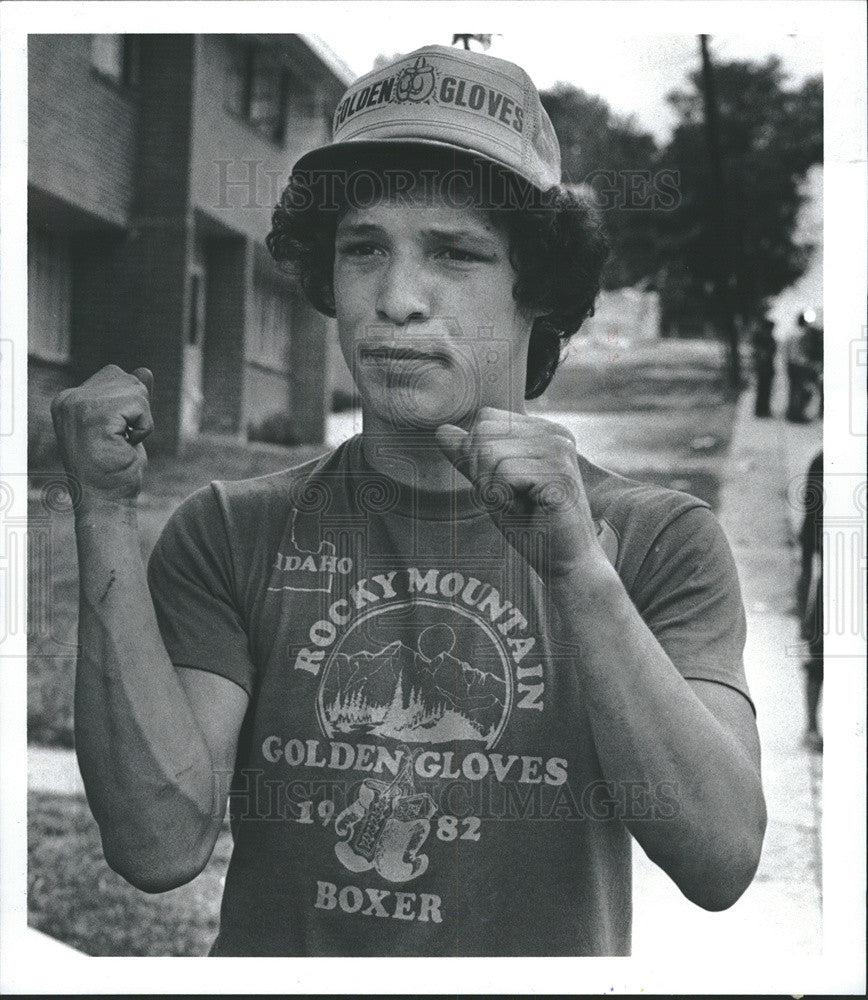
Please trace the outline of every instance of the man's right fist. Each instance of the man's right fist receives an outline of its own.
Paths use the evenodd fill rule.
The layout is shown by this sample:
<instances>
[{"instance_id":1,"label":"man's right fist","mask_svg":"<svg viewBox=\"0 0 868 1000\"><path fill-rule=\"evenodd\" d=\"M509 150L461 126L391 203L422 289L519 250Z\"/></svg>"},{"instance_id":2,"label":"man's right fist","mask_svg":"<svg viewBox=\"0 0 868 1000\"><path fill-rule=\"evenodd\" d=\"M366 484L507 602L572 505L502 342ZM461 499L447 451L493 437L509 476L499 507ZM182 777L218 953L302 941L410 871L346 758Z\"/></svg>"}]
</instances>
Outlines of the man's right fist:
<instances>
[{"instance_id":1,"label":"man's right fist","mask_svg":"<svg viewBox=\"0 0 868 1000\"><path fill-rule=\"evenodd\" d=\"M112 364L103 368L80 386L62 391L52 400L51 413L65 468L80 483L84 500L128 501L135 498L140 491L147 458L142 441L154 430L149 401L154 378L148 369L140 368L131 374Z\"/></svg>"}]
</instances>

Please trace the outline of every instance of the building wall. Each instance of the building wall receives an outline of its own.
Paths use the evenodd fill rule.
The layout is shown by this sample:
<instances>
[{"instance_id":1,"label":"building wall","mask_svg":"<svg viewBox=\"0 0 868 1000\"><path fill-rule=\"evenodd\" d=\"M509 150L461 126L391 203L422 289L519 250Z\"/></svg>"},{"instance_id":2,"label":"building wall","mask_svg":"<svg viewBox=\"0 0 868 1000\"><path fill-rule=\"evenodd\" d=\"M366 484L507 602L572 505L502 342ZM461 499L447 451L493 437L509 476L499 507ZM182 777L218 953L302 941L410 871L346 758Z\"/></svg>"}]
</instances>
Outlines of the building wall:
<instances>
[{"instance_id":1,"label":"building wall","mask_svg":"<svg viewBox=\"0 0 868 1000\"><path fill-rule=\"evenodd\" d=\"M67 303L68 351L65 356L46 354L35 331L39 309L29 290L30 329L28 395L29 436L32 461L37 464L49 462L55 451L55 442L50 413L50 402L59 391L85 380L106 364L118 361L119 335L128 308L124 288L125 276L123 266L125 237L122 232L110 228L96 229L94 219L77 222L78 227L54 229L68 247L71 264ZM38 212L31 211L29 222L31 233L46 228ZM28 281L32 277L28 266Z\"/></svg>"},{"instance_id":2,"label":"building wall","mask_svg":"<svg viewBox=\"0 0 868 1000\"><path fill-rule=\"evenodd\" d=\"M32 35L28 39L28 145L29 225L31 229L64 234L70 244L73 265L68 358L29 357L28 397L29 445L31 461L36 465L52 462L56 456L56 443L50 416L50 402L59 391L85 379L114 357L118 327L119 293L123 276L118 267L118 251L131 211L136 153L137 95L133 89L119 85L96 72L91 63L91 35Z\"/></svg>"},{"instance_id":3,"label":"building wall","mask_svg":"<svg viewBox=\"0 0 868 1000\"><path fill-rule=\"evenodd\" d=\"M123 87L96 73L91 66L91 35L30 37L30 225L68 233L75 246L69 359L32 359L30 381L34 447L41 454L54 443L47 409L55 391L85 379L103 364L114 362L129 370L144 364L155 372L155 430L150 446L176 450L180 442L182 398L189 378L189 345L185 345L191 306L191 273L199 246L207 271L202 370L201 431L244 436L250 424L282 412L296 441L322 441L328 392L327 321L303 303L294 309L287 347L290 368L282 373L257 371L247 361L254 266L268 269L295 303L297 296L263 249L272 209L294 159L327 139L326 116L318 114L315 129L297 117L288 125L284 144L273 143L223 109L222 90L230 46L225 36L137 35L135 86ZM321 85L329 100L336 100L342 86L300 48L297 79ZM249 160L263 185L251 197L247 187L221 190L220 160L227 164L222 180L239 177L231 170ZM286 65L293 66L294 36L279 36Z\"/></svg>"},{"instance_id":4,"label":"building wall","mask_svg":"<svg viewBox=\"0 0 868 1000\"><path fill-rule=\"evenodd\" d=\"M286 435L289 439L293 434L289 379L282 374L250 362L245 362L245 386L244 431L254 440L263 440L273 443L291 443L280 438Z\"/></svg>"},{"instance_id":5,"label":"building wall","mask_svg":"<svg viewBox=\"0 0 868 1000\"><path fill-rule=\"evenodd\" d=\"M38 359L28 359L28 466L33 471L51 467L57 462L57 447L50 412L50 402L58 392L69 387L73 383L65 366L44 362Z\"/></svg>"},{"instance_id":6,"label":"building wall","mask_svg":"<svg viewBox=\"0 0 868 1000\"><path fill-rule=\"evenodd\" d=\"M157 386L155 444L174 445L179 341L183 318L183 263L187 239L188 157L184 135L189 133L189 97L184 102L184 81L190 74L189 36L138 36L138 81L129 88L101 76L91 66L91 35L31 36L29 52L30 93L29 226L67 234L71 245L73 266L70 350L67 361L31 357L29 385L32 453L49 457L54 447L48 412L51 399L58 390L81 382L105 364L116 363L129 370L144 364L154 370Z\"/></svg>"},{"instance_id":7,"label":"building wall","mask_svg":"<svg viewBox=\"0 0 868 1000\"><path fill-rule=\"evenodd\" d=\"M194 126L191 156L191 201L196 208L227 227L261 244L270 228L271 213L285 185L292 165L304 152L328 141L328 127L324 116L299 123L297 119L302 107L294 91L295 84L302 82L303 69L286 56L293 82L290 89L286 135L282 143L271 142L253 127L224 109L224 97L229 69L231 41L226 35L196 35L196 69L193 116ZM311 86L325 89L326 85L312 80Z\"/></svg>"},{"instance_id":8,"label":"building wall","mask_svg":"<svg viewBox=\"0 0 868 1000\"><path fill-rule=\"evenodd\" d=\"M334 321L328 319L312 308L300 294L297 301L295 330L291 343L291 394L293 402L293 424L296 440L300 443L313 443L324 440L326 414L330 411L331 383L328 365L328 331Z\"/></svg>"},{"instance_id":9,"label":"building wall","mask_svg":"<svg viewBox=\"0 0 868 1000\"><path fill-rule=\"evenodd\" d=\"M31 185L52 193L99 218L118 225L126 224L132 199L135 156L136 93L99 76L91 66L91 35L30 35L28 52L29 104L29 179Z\"/></svg>"},{"instance_id":10,"label":"building wall","mask_svg":"<svg viewBox=\"0 0 868 1000\"><path fill-rule=\"evenodd\" d=\"M222 400L218 391L205 384L205 428L230 433L260 433L264 422L270 422L271 434L283 432L295 440L309 442L322 440L329 397L326 341L327 321L304 303L301 296L280 275L277 266L264 251L264 239L271 228L271 214L286 183L292 165L305 151L329 141L328 115L342 89L332 78L313 73L309 56L294 36L279 36L284 63L290 75L285 136L281 142L273 142L224 107L233 41L227 35L196 36L190 183L191 203L198 217L211 221L217 230L242 234L251 246L259 273L273 276L274 285L293 301L292 321L286 332L291 368L284 372L251 362L249 344L252 333L251 286L235 291L247 299L247 309L234 308L226 293L208 306L217 309L225 324L219 331L212 317L206 331L205 371L220 374L221 391L233 394ZM237 363L241 346L244 358L243 383L239 390L231 366ZM231 404L240 391L241 408ZM244 314L245 329L236 326Z\"/></svg>"},{"instance_id":11,"label":"building wall","mask_svg":"<svg viewBox=\"0 0 868 1000\"><path fill-rule=\"evenodd\" d=\"M207 288L203 359L203 405L201 431L224 435L240 435L244 430L242 416L244 401L244 334L248 296L252 280L252 247L249 240L239 235L204 238Z\"/></svg>"},{"instance_id":12,"label":"building wall","mask_svg":"<svg viewBox=\"0 0 868 1000\"><path fill-rule=\"evenodd\" d=\"M74 240L72 322L72 373L76 379L86 379L106 364L117 362L121 355L123 335L129 324L129 307L125 284L127 277L125 265L128 241L128 235L108 232L79 234Z\"/></svg>"},{"instance_id":13,"label":"building wall","mask_svg":"<svg viewBox=\"0 0 868 1000\"><path fill-rule=\"evenodd\" d=\"M190 35L140 35L139 110L135 188L127 262L127 286L130 306L128 326L118 348L123 368L131 369L143 364L154 372L156 388L154 404L155 429L151 438L152 447L175 449L178 443L183 372L183 347L189 307L188 266L194 247L194 226L189 204L189 171L194 37Z\"/></svg>"}]
</instances>

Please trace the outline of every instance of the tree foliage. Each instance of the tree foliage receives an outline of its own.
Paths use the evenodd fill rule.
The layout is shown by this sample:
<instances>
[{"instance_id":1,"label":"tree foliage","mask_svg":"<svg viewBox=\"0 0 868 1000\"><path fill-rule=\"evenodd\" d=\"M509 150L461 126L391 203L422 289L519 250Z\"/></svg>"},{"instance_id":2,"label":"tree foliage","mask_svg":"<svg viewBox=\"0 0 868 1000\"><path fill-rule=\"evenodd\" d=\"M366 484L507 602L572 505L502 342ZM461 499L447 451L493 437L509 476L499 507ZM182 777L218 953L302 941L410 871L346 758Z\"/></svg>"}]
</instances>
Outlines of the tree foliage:
<instances>
[{"instance_id":1,"label":"tree foliage","mask_svg":"<svg viewBox=\"0 0 868 1000\"><path fill-rule=\"evenodd\" d=\"M604 275L604 285L611 288L634 284L652 271L648 267L656 258L656 238L652 219L658 198L653 188L660 153L652 135L638 128L632 118L616 115L604 100L565 83L557 83L554 88L541 94L542 103L551 119L561 147L563 179L566 184L589 187L600 210L606 230L612 244L612 254Z\"/></svg>"},{"instance_id":2,"label":"tree foliage","mask_svg":"<svg viewBox=\"0 0 868 1000\"><path fill-rule=\"evenodd\" d=\"M818 77L809 79L798 89L787 89L779 59L771 57L761 64L736 61L715 64L714 75L719 114L724 232L718 235L710 221L718 197L710 162L704 114L701 72L691 74L689 89L673 92L668 99L680 118L660 163L679 172L681 199L674 212L659 215L659 249L665 265L665 311L696 312L716 274L721 254L734 292L737 311L746 322L760 315L768 299L794 282L805 271L811 248L795 243L794 234L802 198L800 187L810 166L822 161L822 84Z\"/></svg>"},{"instance_id":3,"label":"tree foliage","mask_svg":"<svg viewBox=\"0 0 868 1000\"><path fill-rule=\"evenodd\" d=\"M561 144L564 182L592 187L614 250L604 278L607 288L645 281L656 285L663 292L664 312L674 329L695 329L708 315L708 292L716 276L721 247L711 222L716 192L709 160L701 71L697 69L682 88L668 96L678 120L669 143L663 149L630 118L615 114L604 100L562 82L541 95ZM714 74L718 106L724 201L726 265L739 314L747 321L761 313L768 298L790 285L805 270L811 249L793 241L801 199L800 186L810 166L822 161L823 90L820 78L807 79L798 89L788 87L779 59L772 57L761 63L734 61L715 63Z\"/></svg>"}]
</instances>

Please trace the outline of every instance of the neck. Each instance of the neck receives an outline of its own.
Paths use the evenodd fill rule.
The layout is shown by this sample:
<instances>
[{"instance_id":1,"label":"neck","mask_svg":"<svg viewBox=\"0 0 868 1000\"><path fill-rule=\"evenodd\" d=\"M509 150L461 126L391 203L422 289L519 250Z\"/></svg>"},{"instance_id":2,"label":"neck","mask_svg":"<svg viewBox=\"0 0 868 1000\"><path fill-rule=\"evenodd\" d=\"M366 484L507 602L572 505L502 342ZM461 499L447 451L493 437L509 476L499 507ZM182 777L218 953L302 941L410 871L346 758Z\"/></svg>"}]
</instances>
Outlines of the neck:
<instances>
[{"instance_id":1,"label":"neck","mask_svg":"<svg viewBox=\"0 0 868 1000\"><path fill-rule=\"evenodd\" d=\"M463 475L457 471L436 442L433 431L414 428L403 430L385 427L378 421L363 417L362 445L365 461L375 470L403 484L425 490L446 492L468 487L469 483Z\"/></svg>"},{"instance_id":2,"label":"neck","mask_svg":"<svg viewBox=\"0 0 868 1000\"><path fill-rule=\"evenodd\" d=\"M398 428L363 408L362 444L365 461L375 470L402 484L430 491L453 491L466 488L470 485L465 476L457 471L434 437L434 428ZM474 413L459 421L459 426L469 431L476 419ZM512 412L525 413L524 400L520 396L520 404Z\"/></svg>"}]
</instances>

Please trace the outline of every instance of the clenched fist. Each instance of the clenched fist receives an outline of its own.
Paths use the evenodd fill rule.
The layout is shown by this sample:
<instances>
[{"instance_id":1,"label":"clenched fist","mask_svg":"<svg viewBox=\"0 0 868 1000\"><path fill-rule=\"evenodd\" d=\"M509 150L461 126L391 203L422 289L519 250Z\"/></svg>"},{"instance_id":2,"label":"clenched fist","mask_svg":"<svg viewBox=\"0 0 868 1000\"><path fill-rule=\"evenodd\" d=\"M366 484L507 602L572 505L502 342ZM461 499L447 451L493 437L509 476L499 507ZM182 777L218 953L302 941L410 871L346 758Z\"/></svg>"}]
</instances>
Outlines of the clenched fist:
<instances>
[{"instance_id":1,"label":"clenched fist","mask_svg":"<svg viewBox=\"0 0 868 1000\"><path fill-rule=\"evenodd\" d=\"M473 483L483 498L490 497L494 522L545 580L563 576L603 556L579 470L575 440L563 426L539 417L483 407L469 432L453 425L444 424L436 429L436 441L455 467ZM523 525L525 538L535 535L546 540L543 552L536 543L529 547L516 543L518 522Z\"/></svg>"},{"instance_id":2,"label":"clenched fist","mask_svg":"<svg viewBox=\"0 0 868 1000\"><path fill-rule=\"evenodd\" d=\"M140 368L130 374L113 364L103 368L80 386L62 391L51 403L51 413L65 469L81 486L83 502L130 502L140 493L147 457L142 442L151 432L154 426L149 403L154 378L148 369Z\"/></svg>"}]
</instances>

